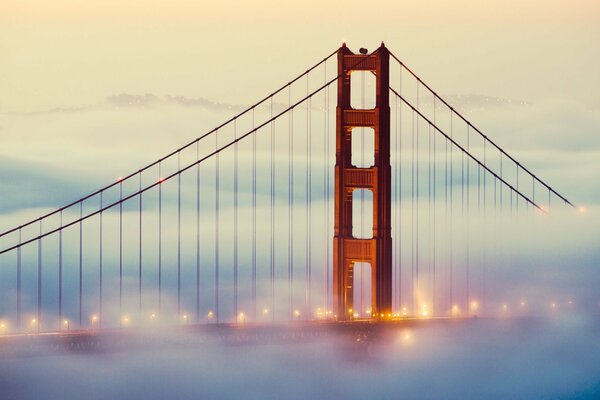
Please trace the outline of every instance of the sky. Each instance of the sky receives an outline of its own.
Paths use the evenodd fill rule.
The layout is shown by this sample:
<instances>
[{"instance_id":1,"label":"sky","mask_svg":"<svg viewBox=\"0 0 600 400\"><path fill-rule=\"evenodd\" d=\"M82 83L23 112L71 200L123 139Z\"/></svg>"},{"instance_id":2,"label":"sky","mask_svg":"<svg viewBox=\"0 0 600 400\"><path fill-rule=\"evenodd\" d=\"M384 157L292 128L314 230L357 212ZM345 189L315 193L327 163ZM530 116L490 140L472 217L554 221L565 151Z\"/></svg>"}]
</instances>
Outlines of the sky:
<instances>
[{"instance_id":1,"label":"sky","mask_svg":"<svg viewBox=\"0 0 600 400\"><path fill-rule=\"evenodd\" d=\"M59 206L131 172L204 133L299 74L346 42L356 52L361 46L373 51L381 42L487 135L578 206L586 209L585 218L562 214L551 220L529 225L528 220L503 232L506 246L495 254L488 242L489 255L497 255L497 281L507 295L538 295L545 308L553 293L559 302L578 296L587 306L582 341L597 349L597 308L595 290L600 280L598 251L600 198L600 74L600 4L596 1L395 1L322 1L284 2L267 0L249 1L148 1L0 0L0 231ZM559 339L529 350L542 369L547 356L554 367L566 358L555 354L563 345L576 346L564 337L580 328L579 322L565 329L549 324ZM567 357L572 379L552 394L559 398L575 392L597 393L597 375L582 374L575 357ZM471 373L491 360L473 359L462 342L453 359L466 365ZM447 360L427 354L415 370L418 383L430 364L442 368ZM291 362L277 350L264 356L266 373L273 373L279 363ZM47 371L48 366L40 362L34 372L20 371L17 382ZM532 374L532 382L549 383L558 372ZM382 393L394 393L392 374L382 378ZM457 389L465 376L458 372L447 384ZM507 369L524 361L515 356L502 361ZM388 360L394 372L408 367L402 362ZM536 392L528 385L516 385L525 394ZM514 332L506 346L523 339ZM511 281L510 273L520 270L519 282ZM315 356L316 363L331 362L332 358ZM486 222L473 221L477 229L485 230ZM166 364L177 353L165 350ZM242 148L242 162L250 159L246 148ZM595 352L587 360L593 373ZM501 266L512 255L513 267ZM490 394L485 387L472 396ZM526 331L534 335L541 327L535 326ZM528 249L523 247L524 238L534 245ZM503 384L517 379L508 373ZM457 231L457 240L464 240L464 231ZM281 192L278 199L285 202L288 193ZM174 233L174 225L167 223L167 232ZM59 373L70 374L68 364ZM175 204L172 193L165 201ZM325 397L326 389L314 392ZM203 234L210 238L210 225ZM131 364L144 363L133 357ZM266 157L258 162L266 168ZM299 382L315 380L309 376Z\"/></svg>"}]
</instances>

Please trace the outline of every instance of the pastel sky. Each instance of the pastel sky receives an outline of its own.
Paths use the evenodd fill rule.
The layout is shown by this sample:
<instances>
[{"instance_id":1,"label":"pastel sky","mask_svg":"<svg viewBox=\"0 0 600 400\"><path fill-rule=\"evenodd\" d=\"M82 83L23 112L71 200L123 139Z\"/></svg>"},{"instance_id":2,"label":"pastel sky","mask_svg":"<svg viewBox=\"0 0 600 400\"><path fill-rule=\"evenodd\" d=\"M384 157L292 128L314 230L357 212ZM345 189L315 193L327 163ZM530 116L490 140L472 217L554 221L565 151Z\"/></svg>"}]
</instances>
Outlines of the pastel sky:
<instances>
[{"instance_id":1,"label":"pastel sky","mask_svg":"<svg viewBox=\"0 0 600 400\"><path fill-rule=\"evenodd\" d=\"M600 101L595 89L600 85L599 3L593 0L457 1L315 1L284 2L272 0L244 1L173 1L97 0L79 1L3 0L0 6L0 112L25 111L90 104L114 93L182 94L192 97L205 97L217 102L249 103L338 46L345 39L352 48L365 47L374 48L383 40L403 60L431 82L442 93L471 93L517 99L532 100L561 97L580 103L583 107L597 109Z\"/></svg>"}]
</instances>

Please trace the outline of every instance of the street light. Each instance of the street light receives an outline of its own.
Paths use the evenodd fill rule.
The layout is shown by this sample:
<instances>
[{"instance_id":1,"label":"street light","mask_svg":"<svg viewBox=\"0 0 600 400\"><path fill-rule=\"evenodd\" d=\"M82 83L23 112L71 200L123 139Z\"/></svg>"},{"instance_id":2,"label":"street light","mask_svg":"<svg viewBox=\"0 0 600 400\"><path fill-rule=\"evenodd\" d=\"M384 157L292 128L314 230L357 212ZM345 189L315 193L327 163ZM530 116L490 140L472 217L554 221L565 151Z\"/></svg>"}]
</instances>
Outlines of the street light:
<instances>
[{"instance_id":1,"label":"street light","mask_svg":"<svg viewBox=\"0 0 600 400\"><path fill-rule=\"evenodd\" d=\"M91 328L93 329L96 324L97 324L99 319L97 315L92 315L91 318Z\"/></svg>"},{"instance_id":2,"label":"street light","mask_svg":"<svg viewBox=\"0 0 600 400\"><path fill-rule=\"evenodd\" d=\"M65 319L63 322L64 326L65 326L67 331L71 330L70 329L70 324L69 320Z\"/></svg>"},{"instance_id":3,"label":"street light","mask_svg":"<svg viewBox=\"0 0 600 400\"><path fill-rule=\"evenodd\" d=\"M244 313L242 312L240 312L237 317L237 323L241 324L245 323L246 319L246 317Z\"/></svg>"}]
</instances>

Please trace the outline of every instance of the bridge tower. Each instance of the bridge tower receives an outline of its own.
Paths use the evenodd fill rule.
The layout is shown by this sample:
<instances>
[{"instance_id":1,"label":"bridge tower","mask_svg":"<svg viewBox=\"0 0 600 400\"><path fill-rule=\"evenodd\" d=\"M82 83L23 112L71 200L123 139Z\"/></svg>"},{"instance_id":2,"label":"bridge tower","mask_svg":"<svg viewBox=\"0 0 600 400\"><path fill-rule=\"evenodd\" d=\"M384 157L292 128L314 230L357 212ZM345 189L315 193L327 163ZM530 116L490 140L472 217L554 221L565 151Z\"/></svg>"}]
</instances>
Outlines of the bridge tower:
<instances>
[{"instance_id":1,"label":"bridge tower","mask_svg":"<svg viewBox=\"0 0 600 400\"><path fill-rule=\"evenodd\" d=\"M389 86L389 52L383 44L372 54L353 54L344 43L338 52L338 89L336 115L335 211L333 250L333 295L334 313L339 321L353 318L354 265L358 262L371 263L371 302L372 318L385 319L392 311L392 267L390 131ZM372 238L362 239L353 237L352 204L353 193L354 189L367 189L373 192L373 219ZM352 109L351 104L351 76L353 71L366 71L374 73L376 80L376 105L374 109ZM374 134L374 165L367 168L359 168L352 165L352 129L361 127L373 128Z\"/></svg>"}]
</instances>

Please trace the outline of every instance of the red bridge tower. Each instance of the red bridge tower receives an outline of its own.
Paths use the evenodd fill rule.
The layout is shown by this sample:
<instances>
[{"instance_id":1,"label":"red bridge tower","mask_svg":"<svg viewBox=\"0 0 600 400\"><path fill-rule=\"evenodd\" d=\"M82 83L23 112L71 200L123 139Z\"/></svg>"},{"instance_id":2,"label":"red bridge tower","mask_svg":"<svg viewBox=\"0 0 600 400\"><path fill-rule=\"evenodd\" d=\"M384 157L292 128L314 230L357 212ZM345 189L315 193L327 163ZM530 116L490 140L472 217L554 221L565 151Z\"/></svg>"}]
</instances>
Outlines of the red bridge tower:
<instances>
[{"instance_id":1,"label":"red bridge tower","mask_svg":"<svg viewBox=\"0 0 600 400\"><path fill-rule=\"evenodd\" d=\"M333 253L333 295L334 313L339 321L353 318L353 308L354 264L358 262L368 262L371 267L371 317L380 319L385 318L392 313L392 267L390 131L389 86L389 53L383 44L372 54L353 54L344 43L338 52L338 100L336 114L335 214ZM354 189L367 189L373 192L373 219L372 238L362 239L353 237L352 204L353 193ZM351 104L351 74L355 71L370 71L376 76L376 105L374 109L352 109ZM352 165L351 157L352 128L365 127L372 128L374 132L374 165L367 168L358 168Z\"/></svg>"}]
</instances>

